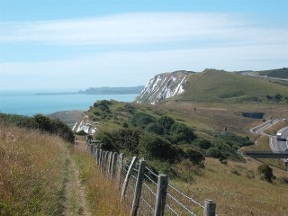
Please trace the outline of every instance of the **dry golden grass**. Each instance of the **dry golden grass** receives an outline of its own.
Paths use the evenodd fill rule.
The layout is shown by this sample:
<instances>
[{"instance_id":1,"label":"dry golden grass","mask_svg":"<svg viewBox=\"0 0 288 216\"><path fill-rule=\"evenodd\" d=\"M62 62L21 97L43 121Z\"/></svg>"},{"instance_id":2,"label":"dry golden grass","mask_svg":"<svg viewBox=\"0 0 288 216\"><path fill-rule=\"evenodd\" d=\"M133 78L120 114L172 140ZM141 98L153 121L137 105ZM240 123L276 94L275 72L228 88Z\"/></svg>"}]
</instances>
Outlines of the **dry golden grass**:
<instances>
[{"instance_id":1,"label":"dry golden grass","mask_svg":"<svg viewBox=\"0 0 288 216\"><path fill-rule=\"evenodd\" d=\"M96 163L94 158L85 150L83 143L76 145L72 150L71 148L71 153L77 164L80 172L80 179L86 190L87 198L90 210L92 215L103 216L113 216L115 215L120 216L129 215L127 208L120 203L120 193L116 184L105 175L101 170L96 167Z\"/></svg>"},{"instance_id":2,"label":"dry golden grass","mask_svg":"<svg viewBox=\"0 0 288 216\"><path fill-rule=\"evenodd\" d=\"M182 188L185 192L195 199L203 203L205 199L211 199L216 202L218 215L252 215L252 213L255 215L288 215L288 208L287 204L288 194L288 185L283 183L275 183L271 184L261 180L257 172L257 168L261 163L250 158L246 163L235 163L229 161L227 165L220 164L219 160L207 158L205 172L203 176L194 176L194 183L173 182L178 188ZM273 173L278 178L288 177L287 172L273 167Z\"/></svg>"},{"instance_id":3,"label":"dry golden grass","mask_svg":"<svg viewBox=\"0 0 288 216\"><path fill-rule=\"evenodd\" d=\"M63 187L65 179L66 161L67 152L65 146L60 138L38 133L34 131L30 131L13 127L0 127L0 168L1 172L0 177L0 215L58 215L62 212L63 208L61 200L63 195Z\"/></svg>"}]
</instances>

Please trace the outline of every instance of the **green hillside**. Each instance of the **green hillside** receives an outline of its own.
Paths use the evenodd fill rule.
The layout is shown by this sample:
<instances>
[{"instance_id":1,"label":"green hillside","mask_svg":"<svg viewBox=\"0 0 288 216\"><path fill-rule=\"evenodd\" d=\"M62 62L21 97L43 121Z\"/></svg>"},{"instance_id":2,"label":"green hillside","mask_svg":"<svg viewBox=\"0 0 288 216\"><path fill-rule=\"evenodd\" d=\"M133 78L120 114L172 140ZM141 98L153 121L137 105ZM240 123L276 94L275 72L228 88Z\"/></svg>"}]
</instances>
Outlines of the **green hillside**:
<instances>
[{"instance_id":1,"label":"green hillside","mask_svg":"<svg viewBox=\"0 0 288 216\"><path fill-rule=\"evenodd\" d=\"M270 82L266 80L254 77L248 76L244 76L239 74L216 70L208 69L205 70L197 76L191 76L189 80L184 87L186 91L185 93L178 97L178 100L186 101L211 102L237 102L241 103L248 102L254 102L271 103L275 102L280 103L288 103L288 88L285 86Z\"/></svg>"}]
</instances>

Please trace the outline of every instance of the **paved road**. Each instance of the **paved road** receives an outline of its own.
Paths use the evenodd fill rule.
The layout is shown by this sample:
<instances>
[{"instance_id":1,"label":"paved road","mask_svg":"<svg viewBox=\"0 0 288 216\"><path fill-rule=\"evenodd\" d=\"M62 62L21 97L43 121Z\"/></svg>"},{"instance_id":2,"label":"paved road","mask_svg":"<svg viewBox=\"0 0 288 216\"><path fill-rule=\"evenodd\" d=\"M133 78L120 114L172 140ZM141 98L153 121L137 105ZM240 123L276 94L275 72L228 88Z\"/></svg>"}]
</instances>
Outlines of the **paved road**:
<instances>
[{"instance_id":1,"label":"paved road","mask_svg":"<svg viewBox=\"0 0 288 216\"><path fill-rule=\"evenodd\" d=\"M282 138L281 140L277 140L275 136L273 136L270 140L271 145L270 146L273 151L283 151L288 150L288 142L287 144L288 136L288 127L286 127L281 129L276 133L280 133L282 134Z\"/></svg>"}]
</instances>

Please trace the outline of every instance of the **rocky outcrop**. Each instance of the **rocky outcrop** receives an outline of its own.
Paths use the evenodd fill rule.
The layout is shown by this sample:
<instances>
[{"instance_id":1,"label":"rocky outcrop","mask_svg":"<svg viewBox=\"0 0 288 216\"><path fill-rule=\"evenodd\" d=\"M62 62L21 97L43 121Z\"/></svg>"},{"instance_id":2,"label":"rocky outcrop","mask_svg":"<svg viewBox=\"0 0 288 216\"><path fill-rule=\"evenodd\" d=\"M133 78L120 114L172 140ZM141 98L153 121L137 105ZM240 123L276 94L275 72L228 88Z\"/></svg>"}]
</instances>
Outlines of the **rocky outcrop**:
<instances>
[{"instance_id":1,"label":"rocky outcrop","mask_svg":"<svg viewBox=\"0 0 288 216\"><path fill-rule=\"evenodd\" d=\"M180 94L184 92L183 85L186 82L190 75L194 73L195 72L185 71L181 70L183 71L177 71L170 73L165 73L157 75L153 78L149 80L149 81L141 93L135 100L136 103L147 103L154 104L168 98L170 98Z\"/></svg>"}]
</instances>

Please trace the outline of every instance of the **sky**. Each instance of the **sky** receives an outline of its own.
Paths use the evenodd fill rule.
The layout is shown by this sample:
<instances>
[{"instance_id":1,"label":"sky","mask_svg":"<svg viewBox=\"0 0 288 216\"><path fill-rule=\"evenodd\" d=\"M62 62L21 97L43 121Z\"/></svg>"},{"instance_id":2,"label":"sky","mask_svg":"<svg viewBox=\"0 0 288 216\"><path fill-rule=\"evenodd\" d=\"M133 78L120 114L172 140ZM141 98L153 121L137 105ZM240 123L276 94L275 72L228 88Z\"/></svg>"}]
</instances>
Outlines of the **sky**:
<instances>
[{"instance_id":1,"label":"sky","mask_svg":"<svg viewBox=\"0 0 288 216\"><path fill-rule=\"evenodd\" d=\"M288 67L288 0L124 0L0 0L0 90L31 90L36 89L55 90L86 89L90 87L111 87L144 85L157 74L179 70L186 70L200 72L207 68L223 69L227 71L260 70Z\"/></svg>"}]
</instances>

